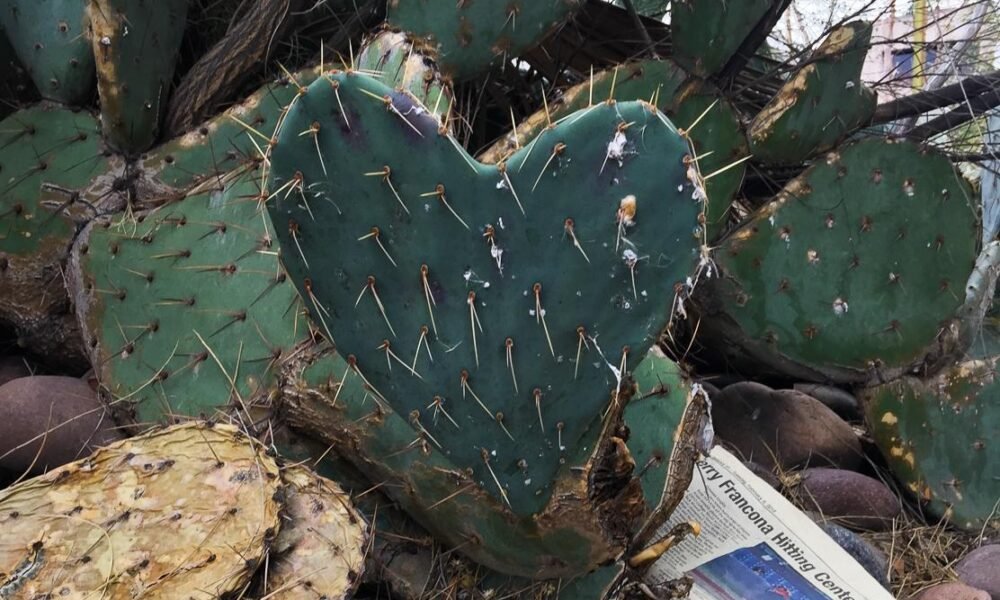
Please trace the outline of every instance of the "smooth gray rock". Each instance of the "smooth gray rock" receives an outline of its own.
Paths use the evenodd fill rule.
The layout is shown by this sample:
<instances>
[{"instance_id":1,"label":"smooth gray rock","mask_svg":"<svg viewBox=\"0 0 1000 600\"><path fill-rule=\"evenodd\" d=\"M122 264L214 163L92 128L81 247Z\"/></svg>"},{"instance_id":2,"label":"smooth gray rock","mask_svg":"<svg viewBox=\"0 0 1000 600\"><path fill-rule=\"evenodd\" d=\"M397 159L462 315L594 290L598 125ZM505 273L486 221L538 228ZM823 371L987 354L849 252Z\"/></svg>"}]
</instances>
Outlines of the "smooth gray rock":
<instances>
[{"instance_id":1,"label":"smooth gray rock","mask_svg":"<svg viewBox=\"0 0 1000 600\"><path fill-rule=\"evenodd\" d=\"M857 534L834 523L828 522L818 522L819 526L839 545L855 559L868 573L886 589L890 589L887 570L888 561L884 554Z\"/></svg>"}]
</instances>

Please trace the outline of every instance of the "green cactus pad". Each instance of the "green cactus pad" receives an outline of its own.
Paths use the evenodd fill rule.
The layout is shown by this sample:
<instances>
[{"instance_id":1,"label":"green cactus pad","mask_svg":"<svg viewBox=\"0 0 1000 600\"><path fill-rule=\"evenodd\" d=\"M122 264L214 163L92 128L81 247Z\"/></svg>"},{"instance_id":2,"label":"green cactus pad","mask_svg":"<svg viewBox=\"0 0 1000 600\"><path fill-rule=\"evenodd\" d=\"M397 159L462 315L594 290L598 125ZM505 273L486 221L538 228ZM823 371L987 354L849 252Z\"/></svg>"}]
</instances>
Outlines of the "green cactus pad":
<instances>
[{"instance_id":1,"label":"green cactus pad","mask_svg":"<svg viewBox=\"0 0 1000 600\"><path fill-rule=\"evenodd\" d=\"M389 3L388 22L391 27L407 33L417 45L436 60L443 74L448 78L463 79L475 76L501 60L514 58L538 43L556 26L564 21L583 4L582 0L477 0L473 1L437 0L393 0Z\"/></svg>"},{"instance_id":2,"label":"green cactus pad","mask_svg":"<svg viewBox=\"0 0 1000 600\"><path fill-rule=\"evenodd\" d=\"M241 410L270 395L280 365L310 333L296 292L279 267L276 246L267 214L258 210L260 173L250 171L229 182L225 191L209 190L132 219L121 214L90 225L75 243L70 279L76 309L100 384L119 408L130 408L128 416L140 422L159 421L174 415L207 416L234 405Z\"/></svg>"},{"instance_id":3,"label":"green cactus pad","mask_svg":"<svg viewBox=\"0 0 1000 600\"><path fill-rule=\"evenodd\" d=\"M749 129L751 149L756 159L766 163L779 164L799 163L819 152L827 150L871 120L876 106L876 93L863 85L860 78L872 34L871 24L857 20L834 29L815 52L754 119Z\"/></svg>"},{"instance_id":4,"label":"green cactus pad","mask_svg":"<svg viewBox=\"0 0 1000 600\"><path fill-rule=\"evenodd\" d=\"M652 101L681 129L695 125L689 136L698 155L705 155L698 163L702 174L708 175L726 168L749 153L746 140L738 115L732 105L708 84L685 73L679 66L668 60L643 60L595 73L591 79L568 89L559 97L547 103L547 109L535 113L478 157L484 163L497 163L542 133L549 124L561 120L576 111L612 99L618 102L636 100ZM707 182L705 189L709 199L706 210L708 239L713 239L724 229L731 203L743 181L745 166L739 165L721 172Z\"/></svg>"},{"instance_id":5,"label":"green cactus pad","mask_svg":"<svg viewBox=\"0 0 1000 600\"><path fill-rule=\"evenodd\" d=\"M402 33L387 30L378 33L367 40L355 61L355 69L360 72L372 75L380 79L387 85L408 92L436 117L440 118L450 110L453 99L450 85L444 82L440 72L430 57L422 55Z\"/></svg>"},{"instance_id":6,"label":"green cactus pad","mask_svg":"<svg viewBox=\"0 0 1000 600\"><path fill-rule=\"evenodd\" d=\"M677 284L685 280L698 256L697 221L701 203L694 202L683 159L688 147L664 117L641 102L598 106L550 130L500 168L474 163L411 98L361 74L336 74L311 86L289 113L271 160L270 207L286 264L315 320L345 354L356 355L360 371L399 413L414 416L414 428L427 431L439 449L464 468L472 468L482 482L490 479L480 452L487 449L504 457L496 474L515 513L530 514L545 506L562 455L556 438L572 453L606 406L624 355L641 358L667 322ZM490 417L498 411L507 415L502 427ZM299 133L315 129L318 141Z\"/></svg>"},{"instance_id":7,"label":"green cactus pad","mask_svg":"<svg viewBox=\"0 0 1000 600\"><path fill-rule=\"evenodd\" d=\"M701 306L702 338L726 351L734 361L749 358L755 365L807 380L859 381L897 376L912 366L951 355L957 328L950 325L964 299L964 286L973 268L979 234L971 192L946 157L912 143L869 139L832 152L786 186L777 198L754 213L747 223L723 240L715 256L723 278L708 279L697 299Z\"/></svg>"},{"instance_id":8,"label":"green cactus pad","mask_svg":"<svg viewBox=\"0 0 1000 600\"><path fill-rule=\"evenodd\" d=\"M282 392L288 424L334 445L373 481L392 481L382 488L416 520L445 543L458 547L475 561L499 572L532 578L574 576L615 558L627 542L628 526L641 510L641 489L638 484L619 490L613 473L599 470L605 485L610 484L617 496L581 497L598 456L607 452L605 444L594 451L595 460L567 461L552 506L543 513L529 517L512 515L501 500L483 489L488 484L470 469L461 468L433 446L433 442L414 430L410 416L383 403L348 362L336 353L329 353L289 376ZM495 477L505 475L508 469L501 465L503 454L488 453ZM494 482L488 471L484 475L490 483Z\"/></svg>"},{"instance_id":9,"label":"green cactus pad","mask_svg":"<svg viewBox=\"0 0 1000 600\"><path fill-rule=\"evenodd\" d=\"M186 24L187 0L91 0L89 12L92 30L92 42L97 71L104 136L111 145L126 154L137 154L152 145L159 135L161 118L169 95L176 59Z\"/></svg>"},{"instance_id":10,"label":"green cactus pad","mask_svg":"<svg viewBox=\"0 0 1000 600\"><path fill-rule=\"evenodd\" d=\"M690 72L702 77L707 77L721 70L740 48L744 41L778 0L673 0L671 7L671 39L675 60Z\"/></svg>"},{"instance_id":11,"label":"green cactus pad","mask_svg":"<svg viewBox=\"0 0 1000 600\"><path fill-rule=\"evenodd\" d=\"M0 523L5 541L0 546L0 598L40 598L46 596L70 598L223 598L237 595L248 586L252 574L266 558L269 546L282 524L279 470L274 460L263 453L263 448L229 425L186 424L128 439L98 450L91 456L0 491Z\"/></svg>"},{"instance_id":12,"label":"green cactus pad","mask_svg":"<svg viewBox=\"0 0 1000 600\"><path fill-rule=\"evenodd\" d=\"M37 351L56 357L79 356L79 349L65 339L62 314L68 313L68 301L63 284L63 265L76 230L76 223L93 217L96 212L115 209L118 195L113 193L115 182L111 171L122 166L105 155L96 118L85 112L75 112L43 104L17 112L0 122L0 322L14 325L20 335Z\"/></svg>"},{"instance_id":13,"label":"green cactus pad","mask_svg":"<svg viewBox=\"0 0 1000 600\"><path fill-rule=\"evenodd\" d=\"M946 369L934 377L923 379L908 377L864 391L867 419L876 442L896 477L937 516L947 518L954 526L977 532L981 531L988 521L998 522L997 503L1000 498L1000 446L1000 382L997 377L1000 360L1000 345L995 337L988 343L990 354L982 358L971 358Z\"/></svg>"},{"instance_id":14,"label":"green cactus pad","mask_svg":"<svg viewBox=\"0 0 1000 600\"><path fill-rule=\"evenodd\" d=\"M86 10L87 0L1 0L0 5L0 22L22 62L26 67L42 97L72 105L83 104L92 92L95 76L93 55L87 33Z\"/></svg>"},{"instance_id":15,"label":"green cactus pad","mask_svg":"<svg viewBox=\"0 0 1000 600\"><path fill-rule=\"evenodd\" d=\"M629 522L638 527L642 512L666 503L667 516L692 477L693 457L682 449L691 447L704 422L691 393L675 365L654 350L637 368L634 382L629 378L624 423L613 417L591 436L603 439L567 458L559 474L553 503L542 513L528 518L511 515L500 500L480 488L485 484L435 450L431 441L416 436L407 417L381 402L352 366L336 353L327 351L286 368L283 417L295 428L323 441L317 452L327 455L331 449L348 457L374 481L385 482L381 489L390 494L408 513L441 540L498 572L533 578L576 577L619 556L630 536ZM568 597L599 598L595 586L607 584L621 572L620 564L583 580L595 588ZM629 483L615 482L600 457L611 450L623 472L617 475ZM626 431L627 442L616 436ZM611 492L621 485L618 497ZM291 455L302 459L300 451Z\"/></svg>"},{"instance_id":16,"label":"green cactus pad","mask_svg":"<svg viewBox=\"0 0 1000 600\"><path fill-rule=\"evenodd\" d=\"M242 102L208 121L198 128L153 149L141 157L140 165L143 170L169 186L183 189L202 182L207 178L220 176L244 164L257 159L266 150L288 107L304 87L312 83L319 75L318 68L309 68L262 87Z\"/></svg>"}]
</instances>

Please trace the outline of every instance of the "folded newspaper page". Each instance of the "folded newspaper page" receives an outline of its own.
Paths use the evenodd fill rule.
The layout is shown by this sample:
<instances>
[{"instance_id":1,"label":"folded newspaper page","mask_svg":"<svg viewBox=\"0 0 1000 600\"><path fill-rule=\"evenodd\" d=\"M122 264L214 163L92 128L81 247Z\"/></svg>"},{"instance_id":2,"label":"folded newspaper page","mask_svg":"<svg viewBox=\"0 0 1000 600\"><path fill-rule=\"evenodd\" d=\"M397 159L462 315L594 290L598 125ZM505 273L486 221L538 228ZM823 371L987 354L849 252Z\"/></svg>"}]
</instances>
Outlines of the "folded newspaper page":
<instances>
[{"instance_id":1,"label":"folded newspaper page","mask_svg":"<svg viewBox=\"0 0 1000 600\"><path fill-rule=\"evenodd\" d=\"M701 536L686 539L659 559L649 573L650 583L654 584L687 576L695 581L689 597L694 600L893 600L893 596L868 574L856 561L803 513L765 482L753 474L735 456L717 446L710 455L698 463L691 486L670 520L658 533L663 536L677 523L695 521L701 525Z\"/></svg>"}]
</instances>

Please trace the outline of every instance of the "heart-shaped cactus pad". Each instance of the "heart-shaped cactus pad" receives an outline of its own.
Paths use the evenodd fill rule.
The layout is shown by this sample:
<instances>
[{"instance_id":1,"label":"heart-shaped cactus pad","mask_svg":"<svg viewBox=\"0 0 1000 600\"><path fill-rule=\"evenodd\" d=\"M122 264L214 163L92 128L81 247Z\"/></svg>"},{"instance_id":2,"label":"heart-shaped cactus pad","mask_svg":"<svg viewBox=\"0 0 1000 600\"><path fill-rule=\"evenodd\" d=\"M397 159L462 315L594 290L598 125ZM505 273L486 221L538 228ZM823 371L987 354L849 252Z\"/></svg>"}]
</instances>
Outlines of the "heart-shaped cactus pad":
<instances>
[{"instance_id":1,"label":"heart-shaped cactus pad","mask_svg":"<svg viewBox=\"0 0 1000 600\"><path fill-rule=\"evenodd\" d=\"M691 272L702 247L699 218L704 209L690 179L697 180L689 146L664 115L643 102L601 103L573 114L545 129L534 141L497 166L479 164L411 97L362 74L335 72L314 82L294 101L272 143L266 195L285 263L317 325L332 338L350 366L345 376L362 378L375 403L387 403L414 426L414 437L465 469L517 514L528 515L545 506L561 465L594 444L603 412L616 400L621 375L635 367L666 326L678 292Z\"/></svg>"}]
</instances>

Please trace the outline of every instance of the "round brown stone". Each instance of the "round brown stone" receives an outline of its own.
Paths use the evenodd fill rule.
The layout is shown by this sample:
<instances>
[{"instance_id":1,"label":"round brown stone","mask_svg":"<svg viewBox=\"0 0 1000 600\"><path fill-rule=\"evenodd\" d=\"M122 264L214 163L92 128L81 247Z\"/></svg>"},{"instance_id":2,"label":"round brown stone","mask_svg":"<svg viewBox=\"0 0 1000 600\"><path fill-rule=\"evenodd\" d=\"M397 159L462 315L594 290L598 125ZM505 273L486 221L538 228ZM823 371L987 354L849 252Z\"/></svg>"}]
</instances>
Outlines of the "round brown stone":
<instances>
[{"instance_id":1,"label":"round brown stone","mask_svg":"<svg viewBox=\"0 0 1000 600\"><path fill-rule=\"evenodd\" d=\"M41 473L88 455L96 448L121 438L110 415L89 385L80 379L50 376L36 376L13 379L0 387L0 467L19 474L24 472Z\"/></svg>"}]
</instances>

